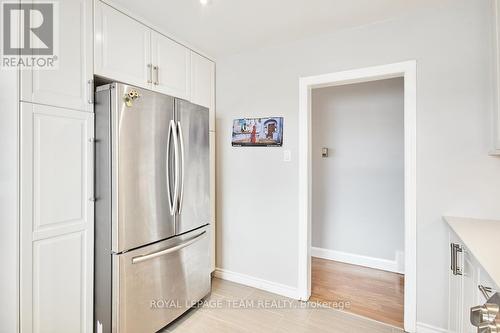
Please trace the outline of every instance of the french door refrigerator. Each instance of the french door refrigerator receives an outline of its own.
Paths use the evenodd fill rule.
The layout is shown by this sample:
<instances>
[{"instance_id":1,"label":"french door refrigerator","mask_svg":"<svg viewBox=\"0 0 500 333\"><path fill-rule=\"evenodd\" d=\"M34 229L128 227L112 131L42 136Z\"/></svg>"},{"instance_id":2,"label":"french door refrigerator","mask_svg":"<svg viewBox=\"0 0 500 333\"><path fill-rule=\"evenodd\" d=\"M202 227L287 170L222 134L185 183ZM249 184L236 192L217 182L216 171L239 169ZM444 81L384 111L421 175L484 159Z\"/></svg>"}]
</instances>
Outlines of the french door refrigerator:
<instances>
[{"instance_id":1,"label":"french door refrigerator","mask_svg":"<svg viewBox=\"0 0 500 333\"><path fill-rule=\"evenodd\" d=\"M125 84L113 83L96 88L95 100L95 165L96 169L95 180L95 329L95 333L145 333L156 332L175 319L210 292L209 199L209 144L208 109L182 100Z\"/></svg>"}]
</instances>

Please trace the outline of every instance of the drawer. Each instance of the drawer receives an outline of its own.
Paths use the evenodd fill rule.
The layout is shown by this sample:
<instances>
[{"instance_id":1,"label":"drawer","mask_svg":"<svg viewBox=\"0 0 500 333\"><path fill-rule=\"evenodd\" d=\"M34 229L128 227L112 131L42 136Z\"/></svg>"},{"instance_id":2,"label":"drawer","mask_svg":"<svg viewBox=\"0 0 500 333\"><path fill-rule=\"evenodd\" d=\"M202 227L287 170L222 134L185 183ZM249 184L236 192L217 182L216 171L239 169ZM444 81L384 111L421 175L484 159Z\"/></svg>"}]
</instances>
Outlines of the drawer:
<instances>
[{"instance_id":1,"label":"drawer","mask_svg":"<svg viewBox=\"0 0 500 333\"><path fill-rule=\"evenodd\" d=\"M113 325L118 333L156 332L175 319L210 292L211 285L210 274L209 228L205 227L186 234L142 248L114 256L113 267L118 274L114 274L113 289L118 304L113 304Z\"/></svg>"}]
</instances>

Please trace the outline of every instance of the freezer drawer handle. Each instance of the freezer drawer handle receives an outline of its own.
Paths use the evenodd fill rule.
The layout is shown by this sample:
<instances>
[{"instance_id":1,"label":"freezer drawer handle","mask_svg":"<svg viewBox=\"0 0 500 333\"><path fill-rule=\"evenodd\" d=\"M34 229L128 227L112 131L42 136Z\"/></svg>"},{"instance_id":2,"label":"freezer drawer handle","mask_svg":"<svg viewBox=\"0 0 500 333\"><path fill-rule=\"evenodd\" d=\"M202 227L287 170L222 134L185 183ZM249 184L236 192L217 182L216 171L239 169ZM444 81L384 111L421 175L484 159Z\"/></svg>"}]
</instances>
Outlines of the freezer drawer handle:
<instances>
[{"instance_id":1,"label":"freezer drawer handle","mask_svg":"<svg viewBox=\"0 0 500 333\"><path fill-rule=\"evenodd\" d=\"M206 231L203 231L203 232L186 241L185 242L170 248L146 255L132 258L132 264L135 264L143 262L161 256L173 253L178 251L196 242L205 234L206 234Z\"/></svg>"}]
</instances>

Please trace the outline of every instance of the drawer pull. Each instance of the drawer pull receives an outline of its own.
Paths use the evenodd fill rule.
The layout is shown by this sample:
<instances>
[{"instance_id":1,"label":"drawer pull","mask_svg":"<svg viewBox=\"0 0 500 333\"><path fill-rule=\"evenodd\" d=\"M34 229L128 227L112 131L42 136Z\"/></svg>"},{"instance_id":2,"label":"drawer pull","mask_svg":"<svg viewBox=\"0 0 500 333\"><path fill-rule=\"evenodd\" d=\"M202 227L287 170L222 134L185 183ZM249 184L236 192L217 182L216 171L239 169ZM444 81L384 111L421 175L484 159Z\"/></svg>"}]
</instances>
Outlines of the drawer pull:
<instances>
[{"instance_id":1,"label":"drawer pull","mask_svg":"<svg viewBox=\"0 0 500 333\"><path fill-rule=\"evenodd\" d=\"M203 231L203 232L180 244L170 248L153 253L145 255L132 258L132 264L136 264L142 262L161 256L173 253L178 251L196 242L205 234L206 234L206 231Z\"/></svg>"}]
</instances>

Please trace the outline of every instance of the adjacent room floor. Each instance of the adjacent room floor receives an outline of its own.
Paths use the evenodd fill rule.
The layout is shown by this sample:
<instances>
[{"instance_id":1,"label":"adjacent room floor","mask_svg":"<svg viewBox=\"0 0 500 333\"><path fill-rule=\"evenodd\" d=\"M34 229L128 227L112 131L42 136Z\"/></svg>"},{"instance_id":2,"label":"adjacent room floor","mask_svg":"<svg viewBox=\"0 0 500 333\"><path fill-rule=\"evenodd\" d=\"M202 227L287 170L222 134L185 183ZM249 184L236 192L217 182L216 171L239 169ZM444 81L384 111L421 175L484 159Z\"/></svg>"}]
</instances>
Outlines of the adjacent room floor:
<instances>
[{"instance_id":1,"label":"adjacent room floor","mask_svg":"<svg viewBox=\"0 0 500 333\"><path fill-rule=\"evenodd\" d=\"M186 333L198 332L211 333L249 333L262 332L293 333L357 333L361 332L380 333L402 333L402 330L348 313L326 308L300 308L307 303L292 300L284 297L241 285L213 278L212 294L207 298L206 303L211 305L191 310L161 332ZM243 308L244 304L252 304L262 306ZM275 305L282 305L281 309Z\"/></svg>"},{"instance_id":2,"label":"adjacent room floor","mask_svg":"<svg viewBox=\"0 0 500 333\"><path fill-rule=\"evenodd\" d=\"M312 257L312 290L311 301L350 301L350 307L343 310L378 321L399 327L404 327L404 275L365 267Z\"/></svg>"}]
</instances>

